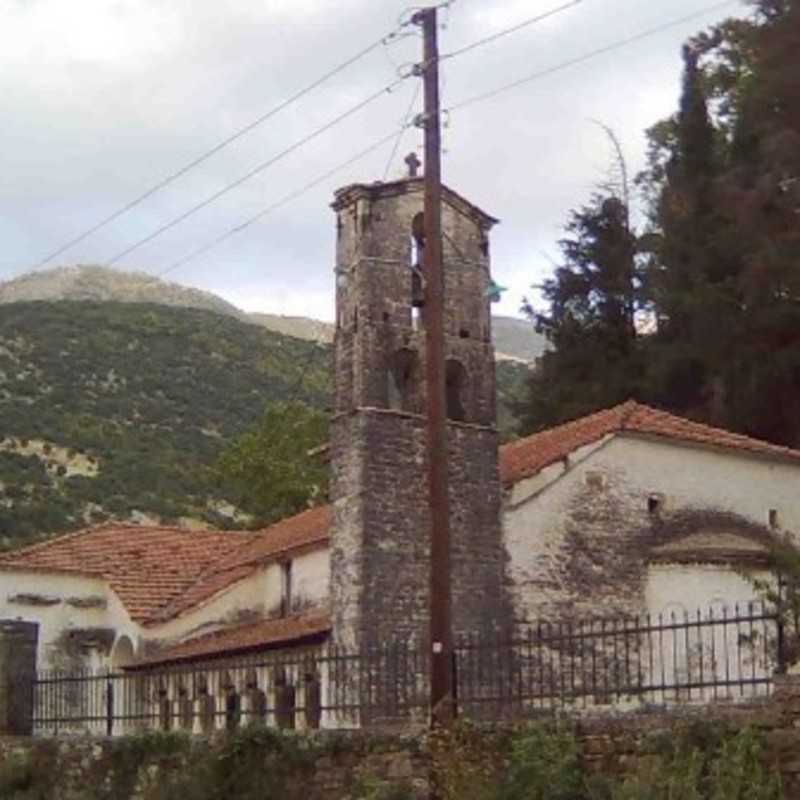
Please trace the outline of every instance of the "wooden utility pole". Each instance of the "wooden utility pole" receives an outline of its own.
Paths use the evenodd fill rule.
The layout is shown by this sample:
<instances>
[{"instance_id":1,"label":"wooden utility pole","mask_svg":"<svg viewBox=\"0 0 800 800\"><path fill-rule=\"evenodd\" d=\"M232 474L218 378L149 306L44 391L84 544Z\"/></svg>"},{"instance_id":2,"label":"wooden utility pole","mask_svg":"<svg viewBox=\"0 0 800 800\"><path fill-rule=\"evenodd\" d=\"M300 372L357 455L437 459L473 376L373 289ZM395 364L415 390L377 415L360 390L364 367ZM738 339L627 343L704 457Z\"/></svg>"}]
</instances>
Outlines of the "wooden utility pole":
<instances>
[{"instance_id":1,"label":"wooden utility pole","mask_svg":"<svg viewBox=\"0 0 800 800\"><path fill-rule=\"evenodd\" d=\"M455 716L452 664L450 541L449 516L444 327L444 282L441 217L441 133L439 89L439 68L437 7L423 9L415 14L413 21L422 27L424 44L421 70L424 83L424 255L425 301L423 317L426 334L427 456L431 528L430 539L430 630L430 701L432 726L446 724Z\"/></svg>"}]
</instances>

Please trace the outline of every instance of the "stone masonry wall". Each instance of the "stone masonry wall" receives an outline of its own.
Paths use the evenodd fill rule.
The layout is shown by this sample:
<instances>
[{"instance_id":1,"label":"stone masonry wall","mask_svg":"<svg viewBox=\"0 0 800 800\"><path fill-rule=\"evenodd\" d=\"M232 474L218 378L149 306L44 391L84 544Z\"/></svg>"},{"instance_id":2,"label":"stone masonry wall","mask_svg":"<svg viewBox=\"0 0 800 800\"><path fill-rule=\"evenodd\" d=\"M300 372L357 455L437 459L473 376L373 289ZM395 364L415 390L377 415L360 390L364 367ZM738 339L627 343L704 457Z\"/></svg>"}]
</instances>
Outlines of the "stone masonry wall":
<instances>
[{"instance_id":1,"label":"stone masonry wall","mask_svg":"<svg viewBox=\"0 0 800 800\"><path fill-rule=\"evenodd\" d=\"M208 796L164 792L189 770L203 769L202 759L229 762L230 791L234 792L249 776L236 773L249 769L252 779L262 773L267 780L271 771L282 770L281 796L286 800L370 800L377 797L395 797L410 800L427 799L430 779L454 765L440 765L425 731L392 736L375 732L325 733L280 739L246 731L232 739L223 735L211 740L152 736L148 739L67 739L0 738L0 796L13 800L34 797L62 800L156 800L181 796L185 800ZM800 681L797 677L777 678L773 697L746 705L725 704L632 715L609 715L581 719L573 722L584 770L620 777L636 774L656 757L654 743L694 724L723 723L733 731L748 727L758 730L765 744L763 758L767 768L780 772L786 799L800 798ZM494 759L494 770L502 774L516 727L479 727L470 737L481 753ZM274 796L255 793L225 794L234 797Z\"/></svg>"},{"instance_id":2,"label":"stone masonry wall","mask_svg":"<svg viewBox=\"0 0 800 800\"><path fill-rule=\"evenodd\" d=\"M340 422L334 434L334 447L347 450L347 457L337 464L335 513L337 534L332 543L331 574L335 630L340 632L339 642L346 641L345 631L351 631L356 640L368 645L388 642L393 638L416 641L424 637L428 626L429 532L424 419L414 415L366 409ZM495 454L497 434L495 430L453 423L449 428L451 529L452 609L455 631L487 634L498 631L513 618L506 583L506 559L500 535L500 497ZM362 443L359 449L346 447L353 440Z\"/></svg>"}]
</instances>

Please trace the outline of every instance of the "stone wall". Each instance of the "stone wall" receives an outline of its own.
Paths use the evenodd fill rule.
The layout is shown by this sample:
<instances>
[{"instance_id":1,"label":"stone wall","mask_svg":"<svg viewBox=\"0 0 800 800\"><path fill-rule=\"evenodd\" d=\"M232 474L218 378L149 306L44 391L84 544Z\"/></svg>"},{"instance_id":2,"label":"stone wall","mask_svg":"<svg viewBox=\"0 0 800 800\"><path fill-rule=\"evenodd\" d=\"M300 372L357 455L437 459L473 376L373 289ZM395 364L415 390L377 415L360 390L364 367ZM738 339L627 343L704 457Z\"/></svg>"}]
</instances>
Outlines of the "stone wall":
<instances>
[{"instance_id":1,"label":"stone wall","mask_svg":"<svg viewBox=\"0 0 800 800\"><path fill-rule=\"evenodd\" d=\"M203 800L214 795L243 799L278 796L286 800L420 800L427 797L429 782L454 767L443 763L441 742L434 742L421 728L416 734L392 735L375 732L319 733L312 735L279 735L262 727L207 739L164 734L118 739L54 739L0 738L0 796L9 800L36 797L61 800ZM734 731L752 727L764 742L763 761L767 769L781 772L785 798L800 798L800 677L777 679L773 697L745 705L724 704L634 715L599 716L564 722L574 730L584 771L622 777L637 774L658 756L658 742L670 741L686 730L707 731L713 725ZM525 726L471 727L468 737L474 758L463 748L452 749L464 764L455 763L455 773L468 771L483 759L500 779L507 768L510 745Z\"/></svg>"},{"instance_id":2,"label":"stone wall","mask_svg":"<svg viewBox=\"0 0 800 800\"><path fill-rule=\"evenodd\" d=\"M192 800L223 796L238 800L278 796L285 800L340 800L370 797L381 785L402 788L408 798L425 798L428 781L427 760L416 740L400 737L385 739L358 735L317 737L300 745L299 737L277 745L278 737L241 736L236 740L221 735L213 739L193 739L175 733L115 739L73 738L51 739L0 738L0 796L6 800L45 798L54 800Z\"/></svg>"},{"instance_id":3,"label":"stone wall","mask_svg":"<svg viewBox=\"0 0 800 800\"><path fill-rule=\"evenodd\" d=\"M427 628L429 571L429 512L427 498L425 419L416 415L373 409L361 411L339 419L333 433L334 448L343 453L335 468L335 532L331 545L331 585L336 641L346 646L383 644L394 637L404 640L415 639ZM452 613L455 632L495 633L512 620L510 597L505 583L506 559L500 532L500 493L496 461L497 431L472 424L449 424L452 593Z\"/></svg>"}]
</instances>

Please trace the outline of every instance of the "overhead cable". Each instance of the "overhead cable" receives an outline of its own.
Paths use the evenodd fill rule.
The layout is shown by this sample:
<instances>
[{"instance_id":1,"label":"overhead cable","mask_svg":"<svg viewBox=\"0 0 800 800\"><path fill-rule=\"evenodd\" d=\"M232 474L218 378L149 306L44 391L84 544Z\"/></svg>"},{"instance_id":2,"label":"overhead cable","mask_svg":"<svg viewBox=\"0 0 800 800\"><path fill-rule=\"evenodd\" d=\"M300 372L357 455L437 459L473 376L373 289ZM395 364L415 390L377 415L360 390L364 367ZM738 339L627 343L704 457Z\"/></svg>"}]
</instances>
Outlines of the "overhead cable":
<instances>
[{"instance_id":1,"label":"overhead cable","mask_svg":"<svg viewBox=\"0 0 800 800\"><path fill-rule=\"evenodd\" d=\"M471 43L456 50L444 54L440 56L440 61L457 57L472 50L511 34L563 12L582 3L584 0L572 0L560 6L527 19L511 27Z\"/></svg>"},{"instance_id":2,"label":"overhead cable","mask_svg":"<svg viewBox=\"0 0 800 800\"><path fill-rule=\"evenodd\" d=\"M740 0L728 0L709 6L693 13L638 33L541 71L536 72L514 82L501 86L494 90L467 98L448 107L443 113L460 109L494 97L497 95L578 64L665 31L724 8L740 4Z\"/></svg>"},{"instance_id":3,"label":"overhead cable","mask_svg":"<svg viewBox=\"0 0 800 800\"><path fill-rule=\"evenodd\" d=\"M241 232L274 211L294 200L325 181L339 171L349 166L382 147L398 135L394 129L389 135L383 137L347 160L339 164L303 186L263 209L240 224L228 230L219 236L174 262L161 272L157 273L157 277L162 277L212 249L229 238ZM407 123L401 128L401 132L411 125Z\"/></svg>"},{"instance_id":4,"label":"overhead cable","mask_svg":"<svg viewBox=\"0 0 800 800\"><path fill-rule=\"evenodd\" d=\"M41 268L58 256L125 214L247 134L302 98L376 49L405 35L398 29L373 43L301 89L259 117L239 129L176 171L172 173L79 235L60 246L35 265L33 269Z\"/></svg>"},{"instance_id":5,"label":"overhead cable","mask_svg":"<svg viewBox=\"0 0 800 800\"><path fill-rule=\"evenodd\" d=\"M394 88L402 82L405 78L398 79L374 93L331 120L327 123L291 145L266 161L261 163L236 180L215 192L183 213L162 225L146 236L118 253L105 263L108 267L113 265L132 252L161 235L239 186L262 172L349 117L361 110L385 94L392 92Z\"/></svg>"},{"instance_id":6,"label":"overhead cable","mask_svg":"<svg viewBox=\"0 0 800 800\"><path fill-rule=\"evenodd\" d=\"M395 159L404 134L408 127L412 119L414 110L422 88L422 83L420 80L416 85L408 108L401 127L397 134L396 140L387 162L383 175L383 181L387 180L391 167Z\"/></svg>"}]
</instances>

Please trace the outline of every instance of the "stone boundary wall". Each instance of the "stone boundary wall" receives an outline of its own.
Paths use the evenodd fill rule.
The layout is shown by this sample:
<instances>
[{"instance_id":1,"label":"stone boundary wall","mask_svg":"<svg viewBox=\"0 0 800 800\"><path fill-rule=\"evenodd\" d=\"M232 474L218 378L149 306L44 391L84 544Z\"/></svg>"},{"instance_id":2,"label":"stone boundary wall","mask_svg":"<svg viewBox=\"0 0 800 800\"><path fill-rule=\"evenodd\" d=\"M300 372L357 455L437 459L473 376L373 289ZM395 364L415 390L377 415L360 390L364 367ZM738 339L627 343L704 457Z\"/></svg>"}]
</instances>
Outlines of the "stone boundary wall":
<instances>
[{"instance_id":1,"label":"stone boundary wall","mask_svg":"<svg viewBox=\"0 0 800 800\"><path fill-rule=\"evenodd\" d=\"M250 784L240 795L236 788L238 775L231 774L230 790L218 795L232 800L280 797L285 800L384 800L381 792L390 787L402 787L403 798L428 799L428 759L421 746L425 736L373 736L360 732L340 734L299 734L281 738L295 741L301 752L276 752L269 740L262 745L244 735L230 748L231 737L221 732L210 738L180 734L146 734L141 737L96 738L88 737L42 738L0 737L0 799L7 800L149 800L206 798L201 782L182 786L180 779L197 770L203 759L213 760L225 771L225 760L242 759L242 752L252 748L253 758L241 761L233 768L263 773L264 779L256 788ZM213 786L220 787L228 780L212 768ZM274 733L265 738L275 741Z\"/></svg>"},{"instance_id":2,"label":"stone boundary wall","mask_svg":"<svg viewBox=\"0 0 800 800\"><path fill-rule=\"evenodd\" d=\"M174 734L151 734L117 739L0 737L0 798L11 800L46 797L50 800L195 800L190 789L164 793L164 785L198 769L198 756L224 763L239 758L237 769L267 778L281 773L280 796L283 800L428 800L432 765L431 742L425 729L401 734L371 731L281 735L264 728L258 733L216 734L212 739ZM588 717L566 721L575 731L585 769L615 776L631 775L655 756L654 741L696 723L723 723L733 730L749 727L758 731L765 745L764 757L768 767L781 773L786 798L800 798L800 676L777 679L773 696L745 704L722 703L710 706ZM470 736L492 760L496 770L504 770L508 755L508 744L519 725L474 726ZM262 793L224 794L233 798L272 797L278 784L269 784Z\"/></svg>"}]
</instances>

